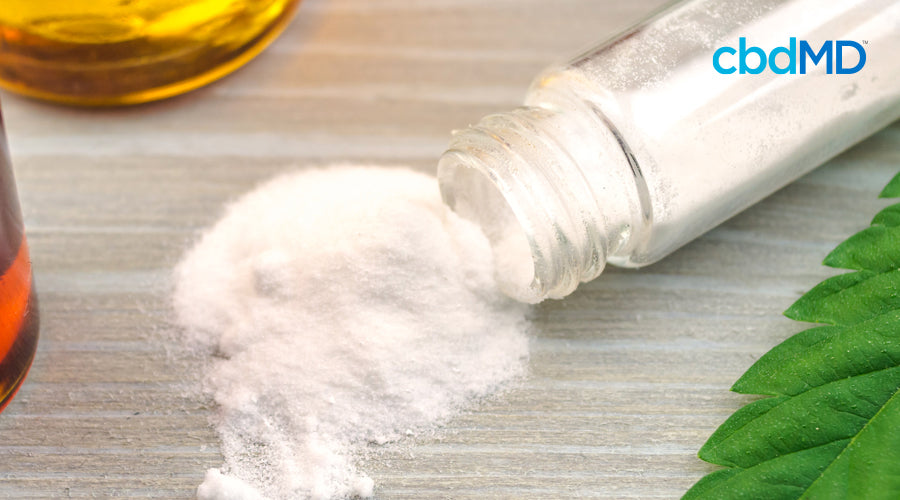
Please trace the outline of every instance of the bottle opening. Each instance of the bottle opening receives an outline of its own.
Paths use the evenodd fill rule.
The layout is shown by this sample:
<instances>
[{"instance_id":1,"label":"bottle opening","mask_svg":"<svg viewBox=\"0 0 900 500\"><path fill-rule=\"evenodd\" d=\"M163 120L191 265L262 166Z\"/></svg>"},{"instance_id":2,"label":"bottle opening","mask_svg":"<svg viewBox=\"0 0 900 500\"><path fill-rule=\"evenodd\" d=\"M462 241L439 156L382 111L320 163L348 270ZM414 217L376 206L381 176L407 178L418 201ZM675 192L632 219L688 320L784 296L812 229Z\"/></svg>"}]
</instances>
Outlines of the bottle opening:
<instances>
[{"instance_id":1,"label":"bottle opening","mask_svg":"<svg viewBox=\"0 0 900 500\"><path fill-rule=\"evenodd\" d=\"M451 150L444 154L439 164L438 175L441 192L444 202L459 215L479 225L491 244L494 260L496 280L504 293L522 302L535 303L543 299L540 284L536 278L532 244L521 222L527 218L517 216L517 209L509 199L510 187L502 185L498 179L493 178L486 172L467 162L465 156Z\"/></svg>"}]
</instances>

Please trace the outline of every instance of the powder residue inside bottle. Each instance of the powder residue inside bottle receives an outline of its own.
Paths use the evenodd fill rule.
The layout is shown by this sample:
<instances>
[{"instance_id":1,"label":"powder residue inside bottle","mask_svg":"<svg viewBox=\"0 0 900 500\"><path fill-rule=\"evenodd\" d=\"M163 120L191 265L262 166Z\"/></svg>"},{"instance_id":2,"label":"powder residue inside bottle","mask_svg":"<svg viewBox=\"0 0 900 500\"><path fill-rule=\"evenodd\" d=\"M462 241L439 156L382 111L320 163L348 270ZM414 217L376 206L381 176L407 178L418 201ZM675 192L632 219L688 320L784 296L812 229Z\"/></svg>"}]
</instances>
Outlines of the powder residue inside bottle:
<instances>
[{"instance_id":1,"label":"powder residue inside bottle","mask_svg":"<svg viewBox=\"0 0 900 500\"><path fill-rule=\"evenodd\" d=\"M187 344L207 362L203 385L217 405L214 423L220 433L225 462L221 469L211 469L197 492L199 498L336 498L373 495L373 481L356 465L372 447L432 428L522 374L528 350L526 307L504 297L495 286L490 245L477 227L448 211L442 204L434 178L405 169L347 166L304 171L275 178L229 206L224 217L190 250L176 269L174 304Z\"/></svg>"}]
</instances>

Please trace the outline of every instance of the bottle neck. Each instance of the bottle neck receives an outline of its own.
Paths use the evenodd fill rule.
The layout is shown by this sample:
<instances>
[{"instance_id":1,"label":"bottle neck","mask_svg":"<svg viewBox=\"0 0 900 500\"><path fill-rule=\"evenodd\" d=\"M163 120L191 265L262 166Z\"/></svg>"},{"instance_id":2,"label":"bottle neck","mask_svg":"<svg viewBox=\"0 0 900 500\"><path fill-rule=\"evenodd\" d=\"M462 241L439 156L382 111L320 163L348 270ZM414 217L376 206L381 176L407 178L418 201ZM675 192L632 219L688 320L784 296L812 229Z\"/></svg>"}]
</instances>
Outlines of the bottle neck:
<instances>
[{"instance_id":1,"label":"bottle neck","mask_svg":"<svg viewBox=\"0 0 900 500\"><path fill-rule=\"evenodd\" d=\"M641 210L634 177L620 139L611 131L601 114L588 110L555 110L538 106L518 108L510 112L487 116L476 125L455 133L450 147L438 164L438 178L444 202L460 215L479 224L492 244L498 284L505 293L520 301L535 303L547 298L561 298L573 292L579 282L591 280L601 273L608 259L626 255L633 246L634 229L641 227Z\"/></svg>"}]
</instances>

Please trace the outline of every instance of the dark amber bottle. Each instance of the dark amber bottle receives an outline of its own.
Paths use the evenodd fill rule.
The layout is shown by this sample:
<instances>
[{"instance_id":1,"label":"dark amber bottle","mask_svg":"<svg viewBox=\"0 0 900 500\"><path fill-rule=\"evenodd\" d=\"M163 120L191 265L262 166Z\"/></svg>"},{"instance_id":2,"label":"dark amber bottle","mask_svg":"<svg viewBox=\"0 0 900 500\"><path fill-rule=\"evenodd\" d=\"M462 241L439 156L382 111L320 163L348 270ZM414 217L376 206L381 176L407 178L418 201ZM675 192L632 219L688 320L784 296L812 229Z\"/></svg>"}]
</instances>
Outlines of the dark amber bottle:
<instances>
[{"instance_id":1,"label":"dark amber bottle","mask_svg":"<svg viewBox=\"0 0 900 500\"><path fill-rule=\"evenodd\" d=\"M6 142L2 118L0 114L0 208L0 271L0 367L0 410L4 409L15 394L26 376L36 351L39 325L39 319L36 296L34 291L31 266L17 194Z\"/></svg>"}]
</instances>

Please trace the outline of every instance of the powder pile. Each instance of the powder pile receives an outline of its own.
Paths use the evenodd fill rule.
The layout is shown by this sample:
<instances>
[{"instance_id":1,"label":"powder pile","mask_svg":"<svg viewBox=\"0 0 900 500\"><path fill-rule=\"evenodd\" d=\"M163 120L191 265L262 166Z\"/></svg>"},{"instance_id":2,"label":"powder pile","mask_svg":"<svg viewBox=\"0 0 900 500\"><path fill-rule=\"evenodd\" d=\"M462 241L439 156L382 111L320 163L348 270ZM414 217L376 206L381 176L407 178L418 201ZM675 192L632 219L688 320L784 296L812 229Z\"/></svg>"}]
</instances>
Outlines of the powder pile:
<instances>
[{"instance_id":1,"label":"powder pile","mask_svg":"<svg viewBox=\"0 0 900 500\"><path fill-rule=\"evenodd\" d=\"M218 406L215 424L221 436L225 465L209 471L198 491L198 498L234 499L341 498L373 495L373 480L355 466L369 448L434 427L522 373L528 347L524 306L502 297L494 282L490 247L477 227L444 209L434 178L404 169L349 166L299 172L274 179L230 205L224 217L190 250L176 269L175 310L189 346L208 360L204 384Z\"/></svg>"}]
</instances>

